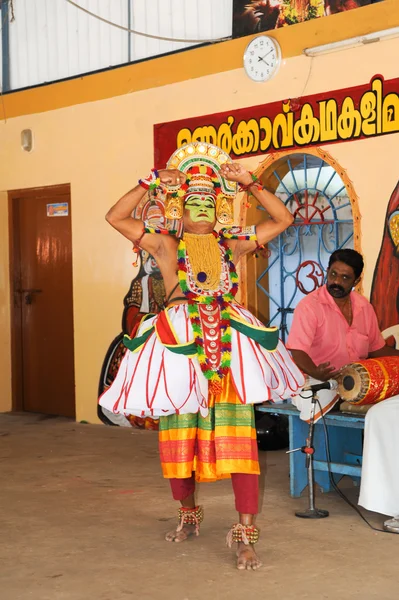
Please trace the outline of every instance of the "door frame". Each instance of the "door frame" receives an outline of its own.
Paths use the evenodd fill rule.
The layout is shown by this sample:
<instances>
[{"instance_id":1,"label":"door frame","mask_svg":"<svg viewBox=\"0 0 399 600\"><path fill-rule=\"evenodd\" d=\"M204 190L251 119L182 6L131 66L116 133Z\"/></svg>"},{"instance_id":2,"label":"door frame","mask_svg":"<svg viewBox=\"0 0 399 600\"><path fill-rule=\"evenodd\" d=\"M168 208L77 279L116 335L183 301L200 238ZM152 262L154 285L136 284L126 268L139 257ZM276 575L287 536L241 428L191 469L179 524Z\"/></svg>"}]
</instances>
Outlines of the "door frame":
<instances>
[{"instance_id":1,"label":"door frame","mask_svg":"<svg viewBox=\"0 0 399 600\"><path fill-rule=\"evenodd\" d=\"M71 195L70 184L60 184L51 186L19 189L8 191L9 236L9 270L10 292L10 314L11 336L11 377L12 411L23 411L23 388L22 383L23 379L22 362L22 337L21 333L22 325L22 314L21 307L16 304L16 286L19 279L20 281L20 259L19 230L17 222L17 215L16 200L21 197L28 198L33 198L40 197L52 199L67 194L69 195L69 204L71 201Z\"/></svg>"}]
</instances>

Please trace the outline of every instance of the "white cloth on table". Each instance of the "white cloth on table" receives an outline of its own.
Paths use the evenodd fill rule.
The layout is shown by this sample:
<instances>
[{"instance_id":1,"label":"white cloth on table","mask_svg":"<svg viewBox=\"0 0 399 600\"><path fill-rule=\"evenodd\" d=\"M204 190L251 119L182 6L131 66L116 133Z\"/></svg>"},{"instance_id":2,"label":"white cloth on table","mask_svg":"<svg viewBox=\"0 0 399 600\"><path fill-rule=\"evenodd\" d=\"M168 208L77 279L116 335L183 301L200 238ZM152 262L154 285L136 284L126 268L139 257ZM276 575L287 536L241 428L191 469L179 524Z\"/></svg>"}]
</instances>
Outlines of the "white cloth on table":
<instances>
[{"instance_id":1,"label":"white cloth on table","mask_svg":"<svg viewBox=\"0 0 399 600\"><path fill-rule=\"evenodd\" d=\"M300 393L292 397L292 404L300 411L300 419L308 422L310 421L312 406L312 393L310 390L302 389ZM324 389L317 392L320 405L324 414L328 413L335 405L339 398L336 390ZM316 403L314 421L317 422L322 416L322 414L318 403ZM306 382L305 388L308 386L316 384L323 383L319 380L309 377Z\"/></svg>"},{"instance_id":2,"label":"white cloth on table","mask_svg":"<svg viewBox=\"0 0 399 600\"><path fill-rule=\"evenodd\" d=\"M366 414L361 485L360 489L359 504L369 510L386 515L393 516L399 516L399 394L389 399L382 401L371 408Z\"/></svg>"}]
</instances>

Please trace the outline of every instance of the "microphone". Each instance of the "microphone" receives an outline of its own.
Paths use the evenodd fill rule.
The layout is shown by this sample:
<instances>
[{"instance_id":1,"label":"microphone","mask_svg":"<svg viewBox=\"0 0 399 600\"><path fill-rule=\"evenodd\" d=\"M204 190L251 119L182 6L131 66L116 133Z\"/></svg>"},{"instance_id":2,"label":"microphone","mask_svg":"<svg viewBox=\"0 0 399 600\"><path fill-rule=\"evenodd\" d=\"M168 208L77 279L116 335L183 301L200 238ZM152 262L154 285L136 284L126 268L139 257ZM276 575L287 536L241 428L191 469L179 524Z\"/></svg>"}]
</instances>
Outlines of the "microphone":
<instances>
[{"instance_id":1,"label":"microphone","mask_svg":"<svg viewBox=\"0 0 399 600\"><path fill-rule=\"evenodd\" d=\"M324 389L333 390L337 389L338 387L338 382L332 379L325 382L323 382L311 385L306 386L303 388L305 392L306 391L311 390L311 391L316 392Z\"/></svg>"}]
</instances>

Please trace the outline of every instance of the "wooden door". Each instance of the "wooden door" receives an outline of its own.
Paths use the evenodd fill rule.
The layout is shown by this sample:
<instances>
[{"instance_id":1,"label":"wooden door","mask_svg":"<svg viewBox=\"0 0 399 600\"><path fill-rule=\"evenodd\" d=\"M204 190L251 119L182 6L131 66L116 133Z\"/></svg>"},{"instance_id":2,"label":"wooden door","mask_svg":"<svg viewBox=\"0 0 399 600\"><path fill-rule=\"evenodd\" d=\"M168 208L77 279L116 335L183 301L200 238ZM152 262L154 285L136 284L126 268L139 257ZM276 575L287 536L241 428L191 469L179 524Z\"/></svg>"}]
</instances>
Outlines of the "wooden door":
<instances>
[{"instance_id":1,"label":"wooden door","mask_svg":"<svg viewBox=\"0 0 399 600\"><path fill-rule=\"evenodd\" d=\"M75 417L74 350L73 327L72 265L70 186L55 186L57 187L10 192L12 293L13 297L13 377L14 409L71 417Z\"/></svg>"}]
</instances>

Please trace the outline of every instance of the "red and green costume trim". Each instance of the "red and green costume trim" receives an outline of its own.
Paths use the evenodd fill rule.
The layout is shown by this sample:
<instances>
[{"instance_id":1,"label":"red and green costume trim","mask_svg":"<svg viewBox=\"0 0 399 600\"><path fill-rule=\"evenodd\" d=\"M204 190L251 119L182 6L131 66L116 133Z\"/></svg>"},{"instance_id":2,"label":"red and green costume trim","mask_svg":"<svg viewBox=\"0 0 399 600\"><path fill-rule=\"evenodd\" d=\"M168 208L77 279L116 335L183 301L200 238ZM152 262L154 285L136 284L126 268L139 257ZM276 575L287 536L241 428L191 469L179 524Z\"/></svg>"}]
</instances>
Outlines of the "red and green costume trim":
<instances>
[{"instance_id":1,"label":"red and green costume trim","mask_svg":"<svg viewBox=\"0 0 399 600\"><path fill-rule=\"evenodd\" d=\"M194 341L189 343L181 343L165 317L167 310L157 314L157 320L155 325L153 325L139 337L131 337L125 334L123 342L126 347L133 352L138 351L152 334L156 333L161 342L166 348L174 353L192 357L197 355L197 347ZM248 324L229 311L230 324L231 328L251 339L262 347L268 351L274 351L278 345L279 337L278 328L262 328ZM151 314L146 315L145 320L156 315Z\"/></svg>"},{"instance_id":2,"label":"red and green costume trim","mask_svg":"<svg viewBox=\"0 0 399 600\"><path fill-rule=\"evenodd\" d=\"M250 326L231 312L230 307L238 291L238 276L232 258L232 252L225 239L239 239L256 240L255 228L242 228L234 227L221 230L220 234L214 233L221 249L222 258L228 265L230 288L226 294L220 291L198 294L190 289L188 281L188 259L186 245L183 238L179 241L178 252L178 276L180 287L188 302L188 313L194 336L193 342L181 344L171 326L165 310L159 314L155 325L143 333L140 337L132 339L125 335L124 345L134 352L141 348L150 335L155 332L164 346L173 352L190 356L197 356L202 372L211 385L211 392L216 393L220 392L221 380L228 374L231 363L232 337L232 328L252 339L268 351L273 351L278 343L278 330ZM169 230L145 227L147 233L173 234Z\"/></svg>"},{"instance_id":3,"label":"red and green costume trim","mask_svg":"<svg viewBox=\"0 0 399 600\"><path fill-rule=\"evenodd\" d=\"M146 190L153 190L157 189L160 185L160 179L158 171L156 169L152 169L148 177L143 179L139 179L138 184Z\"/></svg>"},{"instance_id":4,"label":"red and green costume trim","mask_svg":"<svg viewBox=\"0 0 399 600\"><path fill-rule=\"evenodd\" d=\"M230 239L244 241L257 241L256 226L250 226L242 227L234 226L232 227L224 228L219 231L219 237L226 239Z\"/></svg>"},{"instance_id":5,"label":"red and green costume trim","mask_svg":"<svg viewBox=\"0 0 399 600\"><path fill-rule=\"evenodd\" d=\"M171 230L164 228L159 228L161 227L156 228L150 226L146 223L144 227L144 233L151 234L173 235L177 235L177 230Z\"/></svg>"}]
</instances>

